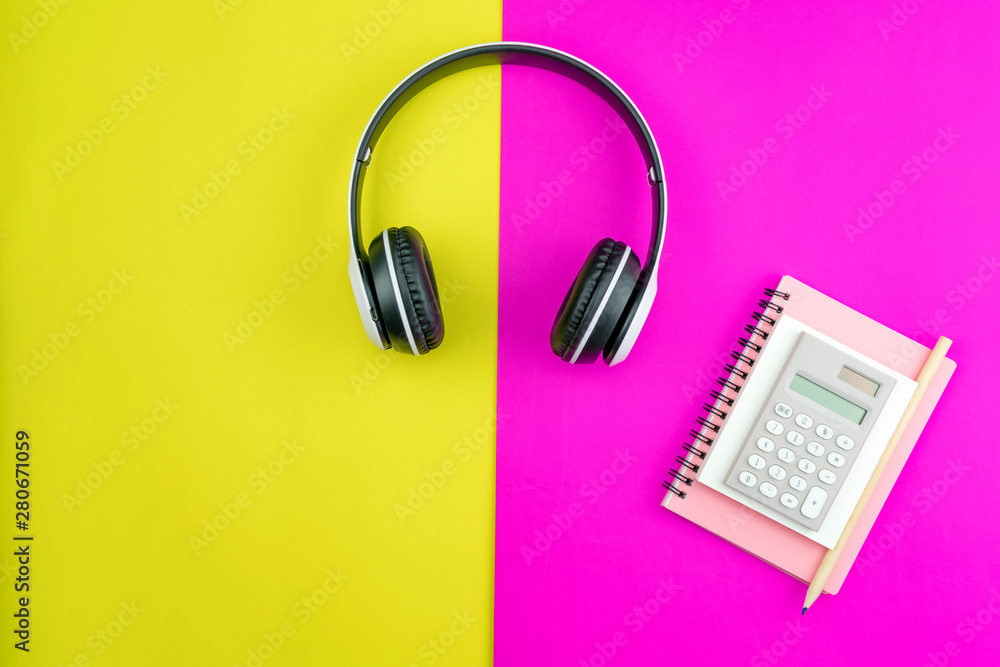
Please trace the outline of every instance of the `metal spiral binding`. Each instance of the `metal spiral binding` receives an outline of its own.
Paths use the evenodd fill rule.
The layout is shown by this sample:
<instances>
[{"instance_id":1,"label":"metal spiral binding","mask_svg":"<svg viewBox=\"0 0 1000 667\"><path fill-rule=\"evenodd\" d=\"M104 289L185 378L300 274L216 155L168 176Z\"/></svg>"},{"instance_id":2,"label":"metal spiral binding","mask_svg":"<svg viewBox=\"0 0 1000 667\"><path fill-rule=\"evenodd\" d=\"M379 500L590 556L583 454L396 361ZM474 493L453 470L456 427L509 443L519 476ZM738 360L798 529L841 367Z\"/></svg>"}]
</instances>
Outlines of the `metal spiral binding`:
<instances>
[{"instance_id":1,"label":"metal spiral binding","mask_svg":"<svg viewBox=\"0 0 1000 667\"><path fill-rule=\"evenodd\" d=\"M748 377L748 371L739 368L738 365L724 364L724 369L730 373L736 375L744 380Z\"/></svg>"},{"instance_id":2,"label":"metal spiral binding","mask_svg":"<svg viewBox=\"0 0 1000 667\"><path fill-rule=\"evenodd\" d=\"M727 413L717 408L712 403L707 403L702 406L709 414L719 417L720 419L724 419Z\"/></svg>"},{"instance_id":3,"label":"metal spiral binding","mask_svg":"<svg viewBox=\"0 0 1000 667\"><path fill-rule=\"evenodd\" d=\"M758 327L751 324L744 325L744 330L748 332L751 336L751 338L756 335L760 337L762 340L766 340L768 336L768 332Z\"/></svg>"},{"instance_id":4,"label":"metal spiral binding","mask_svg":"<svg viewBox=\"0 0 1000 667\"><path fill-rule=\"evenodd\" d=\"M724 403L730 407L732 407L734 400L732 397L724 395L718 391L713 389L710 393L710 396L716 400Z\"/></svg>"},{"instance_id":5,"label":"metal spiral binding","mask_svg":"<svg viewBox=\"0 0 1000 667\"><path fill-rule=\"evenodd\" d=\"M676 456L677 468L671 468L669 472L670 479L663 481L663 487L680 498L685 498L687 494L682 485L691 487L702 464L693 462L693 457L703 461L729 411L734 405L737 394L746 380L770 333L784 309L776 300L788 300L790 294L773 289L764 289L766 299L758 300L757 307L762 310L753 312L751 316L753 322L744 326L748 336L738 338L739 349L729 353L735 363L723 365L727 375L718 378L717 382L722 387L721 391L713 389L710 393L715 402L703 404L707 415L696 417L699 428L688 431L692 441L682 444L686 453Z\"/></svg>"},{"instance_id":6,"label":"metal spiral binding","mask_svg":"<svg viewBox=\"0 0 1000 667\"><path fill-rule=\"evenodd\" d=\"M695 419L697 423L704 428L706 428L718 433L720 429L720 425L714 423L704 417L699 416Z\"/></svg>"}]
</instances>

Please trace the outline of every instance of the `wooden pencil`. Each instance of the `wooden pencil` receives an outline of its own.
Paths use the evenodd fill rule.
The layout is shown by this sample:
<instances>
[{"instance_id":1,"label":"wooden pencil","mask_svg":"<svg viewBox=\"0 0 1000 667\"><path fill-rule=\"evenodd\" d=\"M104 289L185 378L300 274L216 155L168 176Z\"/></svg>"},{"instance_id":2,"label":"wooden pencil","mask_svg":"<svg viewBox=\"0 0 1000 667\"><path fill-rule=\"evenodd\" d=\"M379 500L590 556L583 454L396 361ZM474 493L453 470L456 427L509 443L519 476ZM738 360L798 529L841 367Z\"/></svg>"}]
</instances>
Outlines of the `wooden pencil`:
<instances>
[{"instance_id":1,"label":"wooden pencil","mask_svg":"<svg viewBox=\"0 0 1000 667\"><path fill-rule=\"evenodd\" d=\"M917 379L917 387L892 436L841 535L835 546L827 551L808 588L802 612L803 615L820 596L855 526L910 420L953 341L945 337L940 337L924 365Z\"/></svg>"}]
</instances>

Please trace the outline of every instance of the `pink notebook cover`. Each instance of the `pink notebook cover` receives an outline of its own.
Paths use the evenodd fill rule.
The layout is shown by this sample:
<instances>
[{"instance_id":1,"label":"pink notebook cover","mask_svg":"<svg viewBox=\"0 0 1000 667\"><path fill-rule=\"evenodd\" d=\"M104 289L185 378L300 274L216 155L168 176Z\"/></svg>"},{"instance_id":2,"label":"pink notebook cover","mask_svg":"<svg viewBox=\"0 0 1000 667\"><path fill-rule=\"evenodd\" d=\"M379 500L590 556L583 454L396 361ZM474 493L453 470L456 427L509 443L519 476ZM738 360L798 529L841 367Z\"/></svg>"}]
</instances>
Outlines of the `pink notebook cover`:
<instances>
[{"instance_id":1,"label":"pink notebook cover","mask_svg":"<svg viewBox=\"0 0 1000 667\"><path fill-rule=\"evenodd\" d=\"M827 550L822 546L696 481L689 487L682 487L686 494L683 499L667 492L665 507L803 581L810 581ZM929 349L822 294L789 276L784 276L776 290L790 295L788 301L779 301L787 314L912 379L916 378L930 353ZM891 490L956 367L954 360L945 359L930 384L871 496L825 588L824 593L836 594L842 585Z\"/></svg>"}]
</instances>

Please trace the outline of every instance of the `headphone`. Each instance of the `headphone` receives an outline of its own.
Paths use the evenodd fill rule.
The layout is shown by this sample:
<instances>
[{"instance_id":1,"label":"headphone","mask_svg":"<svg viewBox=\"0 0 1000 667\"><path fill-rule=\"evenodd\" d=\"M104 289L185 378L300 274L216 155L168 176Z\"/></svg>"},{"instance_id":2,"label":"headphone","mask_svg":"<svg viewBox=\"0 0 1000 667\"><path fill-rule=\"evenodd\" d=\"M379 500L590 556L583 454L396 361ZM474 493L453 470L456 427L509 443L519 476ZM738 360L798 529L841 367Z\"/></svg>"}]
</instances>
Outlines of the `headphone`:
<instances>
[{"instance_id":1,"label":"headphone","mask_svg":"<svg viewBox=\"0 0 1000 667\"><path fill-rule=\"evenodd\" d=\"M351 239L348 273L367 338L382 350L394 347L398 352L423 355L441 345L445 329L431 258L422 236L410 226L382 230L365 253L359 230L362 185L378 138L401 107L425 87L453 73L480 66L509 63L544 68L576 80L600 95L626 123L644 158L653 201L652 234L643 266L630 246L607 237L598 242L587 257L559 309L550 334L552 352L568 363L592 363L603 353L604 362L612 366L627 358L647 317L656 292L657 274L666 227L667 196L660 153L647 123L623 90L597 69L575 57L553 48L521 42L492 42L466 47L443 55L418 68L397 85L380 104L368 122L357 149L349 183L348 221Z\"/></svg>"}]
</instances>

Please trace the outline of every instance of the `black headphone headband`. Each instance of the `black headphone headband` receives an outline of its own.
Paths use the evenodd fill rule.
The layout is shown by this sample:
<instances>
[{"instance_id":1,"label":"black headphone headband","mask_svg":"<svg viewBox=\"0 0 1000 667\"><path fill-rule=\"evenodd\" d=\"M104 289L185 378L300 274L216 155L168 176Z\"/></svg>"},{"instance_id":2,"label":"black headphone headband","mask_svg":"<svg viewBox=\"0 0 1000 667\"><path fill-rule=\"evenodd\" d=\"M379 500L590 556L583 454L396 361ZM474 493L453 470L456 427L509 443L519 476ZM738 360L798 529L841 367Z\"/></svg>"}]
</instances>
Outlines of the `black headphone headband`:
<instances>
[{"instance_id":1,"label":"black headphone headband","mask_svg":"<svg viewBox=\"0 0 1000 667\"><path fill-rule=\"evenodd\" d=\"M366 169L375 145L386 126L405 103L429 85L453 73L481 66L507 63L532 66L552 71L579 82L595 92L610 105L626 124L640 149L647 168L652 197L653 227L648 250L639 285L644 285L657 265L665 231L667 201L661 157L650 129L639 111L623 90L600 71L583 61L559 50L532 44L516 42L494 42L467 47L443 55L418 68L395 87L381 103L369 121L357 149L349 187L349 229L357 258L365 271L368 257L359 232L361 195Z\"/></svg>"}]
</instances>

